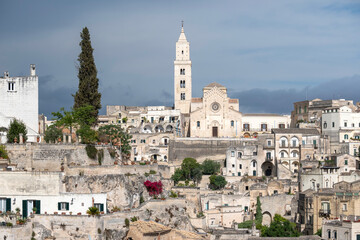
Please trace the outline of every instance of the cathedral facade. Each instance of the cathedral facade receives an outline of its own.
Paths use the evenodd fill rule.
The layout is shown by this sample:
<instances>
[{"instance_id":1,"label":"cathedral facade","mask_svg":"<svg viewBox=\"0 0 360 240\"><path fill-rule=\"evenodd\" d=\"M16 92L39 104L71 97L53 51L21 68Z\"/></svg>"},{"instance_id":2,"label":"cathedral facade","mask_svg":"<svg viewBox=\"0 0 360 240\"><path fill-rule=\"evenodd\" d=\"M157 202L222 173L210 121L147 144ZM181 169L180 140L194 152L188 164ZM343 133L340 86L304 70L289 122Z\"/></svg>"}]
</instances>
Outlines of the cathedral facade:
<instances>
[{"instance_id":1,"label":"cathedral facade","mask_svg":"<svg viewBox=\"0 0 360 240\"><path fill-rule=\"evenodd\" d=\"M216 82L210 84L203 88L203 96L200 98L192 98L192 84L190 50L190 44L187 40L185 34L183 26L179 38L176 44L176 57L174 63L174 99L175 109L180 111L183 116L182 129L183 136L188 137L208 138L211 137L233 138L242 137L257 137L258 134L270 132L272 128L288 128L290 123L290 117L276 114L257 114L250 117L242 114L239 110L239 103L238 99L232 99L227 96L227 88Z\"/></svg>"}]
</instances>

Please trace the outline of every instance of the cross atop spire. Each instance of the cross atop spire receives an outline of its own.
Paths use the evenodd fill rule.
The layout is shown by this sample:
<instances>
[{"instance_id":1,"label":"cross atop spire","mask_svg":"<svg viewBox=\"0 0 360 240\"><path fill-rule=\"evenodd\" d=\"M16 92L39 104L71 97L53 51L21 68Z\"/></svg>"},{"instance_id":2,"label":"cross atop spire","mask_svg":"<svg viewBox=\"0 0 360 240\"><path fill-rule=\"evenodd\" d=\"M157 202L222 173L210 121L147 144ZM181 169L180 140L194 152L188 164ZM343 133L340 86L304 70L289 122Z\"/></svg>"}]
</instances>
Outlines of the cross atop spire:
<instances>
[{"instance_id":1,"label":"cross atop spire","mask_svg":"<svg viewBox=\"0 0 360 240\"><path fill-rule=\"evenodd\" d=\"M186 37L184 31L183 24L184 26L184 22L182 19L181 24L182 27L181 28L181 33L179 39L179 41L186 41Z\"/></svg>"},{"instance_id":2,"label":"cross atop spire","mask_svg":"<svg viewBox=\"0 0 360 240\"><path fill-rule=\"evenodd\" d=\"M184 21L182 19L181 24L183 29L183 25Z\"/></svg>"}]
</instances>

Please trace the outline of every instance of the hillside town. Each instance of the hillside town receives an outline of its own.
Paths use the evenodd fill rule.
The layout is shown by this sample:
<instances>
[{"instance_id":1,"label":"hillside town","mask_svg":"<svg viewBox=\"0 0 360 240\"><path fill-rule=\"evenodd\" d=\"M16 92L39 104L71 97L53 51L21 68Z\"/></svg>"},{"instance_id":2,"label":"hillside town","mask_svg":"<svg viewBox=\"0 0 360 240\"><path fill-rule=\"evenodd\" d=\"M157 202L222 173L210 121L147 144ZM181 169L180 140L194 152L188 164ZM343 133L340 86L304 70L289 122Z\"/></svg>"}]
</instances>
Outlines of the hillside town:
<instances>
[{"instance_id":1,"label":"hillside town","mask_svg":"<svg viewBox=\"0 0 360 240\"><path fill-rule=\"evenodd\" d=\"M74 106L71 110L55 109L52 117L39 114L39 71L32 63L27 76L13 76L6 69L0 80L0 239L8 240L17 239L212 239L278 239L360 239L360 104L348 99L317 99L294 102L292 111L285 115L270 113L240 113L239 99L230 98L226 86L217 82L209 82L203 89L201 96L193 96L192 65L190 54L190 41L183 26L175 45L173 106L127 106L120 102L105 106L107 114L99 115L101 94L92 88L91 81L98 85L92 52L89 29L83 28L79 69L79 90L74 96Z\"/></svg>"}]
</instances>

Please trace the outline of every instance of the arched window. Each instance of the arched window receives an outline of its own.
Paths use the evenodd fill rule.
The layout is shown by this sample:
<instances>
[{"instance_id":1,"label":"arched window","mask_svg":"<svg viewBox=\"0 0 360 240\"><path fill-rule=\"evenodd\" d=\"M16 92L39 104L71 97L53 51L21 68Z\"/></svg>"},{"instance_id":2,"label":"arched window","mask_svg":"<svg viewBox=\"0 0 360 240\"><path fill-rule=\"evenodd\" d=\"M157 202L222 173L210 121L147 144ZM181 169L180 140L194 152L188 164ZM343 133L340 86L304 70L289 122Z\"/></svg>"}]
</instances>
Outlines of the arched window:
<instances>
[{"instance_id":1,"label":"arched window","mask_svg":"<svg viewBox=\"0 0 360 240\"><path fill-rule=\"evenodd\" d=\"M349 138L348 134L345 134L344 137L345 141L346 140Z\"/></svg>"},{"instance_id":2,"label":"arched window","mask_svg":"<svg viewBox=\"0 0 360 240\"><path fill-rule=\"evenodd\" d=\"M285 137L281 137L280 140L280 147L284 147L283 148L288 146L288 139Z\"/></svg>"},{"instance_id":3,"label":"arched window","mask_svg":"<svg viewBox=\"0 0 360 240\"><path fill-rule=\"evenodd\" d=\"M180 88L185 88L185 80L180 80Z\"/></svg>"},{"instance_id":4,"label":"arched window","mask_svg":"<svg viewBox=\"0 0 360 240\"><path fill-rule=\"evenodd\" d=\"M231 127L234 127L234 122L235 121L231 120Z\"/></svg>"},{"instance_id":5,"label":"arched window","mask_svg":"<svg viewBox=\"0 0 360 240\"><path fill-rule=\"evenodd\" d=\"M180 75L185 75L185 69L180 69Z\"/></svg>"},{"instance_id":6,"label":"arched window","mask_svg":"<svg viewBox=\"0 0 360 240\"><path fill-rule=\"evenodd\" d=\"M197 127L200 127L200 121L197 121Z\"/></svg>"},{"instance_id":7,"label":"arched window","mask_svg":"<svg viewBox=\"0 0 360 240\"><path fill-rule=\"evenodd\" d=\"M252 167L254 167L255 168L257 163L256 162L254 159L252 162Z\"/></svg>"},{"instance_id":8,"label":"arched window","mask_svg":"<svg viewBox=\"0 0 360 240\"><path fill-rule=\"evenodd\" d=\"M297 147L299 143L299 141L297 137L292 137L291 140L291 146L293 147Z\"/></svg>"},{"instance_id":9,"label":"arched window","mask_svg":"<svg viewBox=\"0 0 360 240\"><path fill-rule=\"evenodd\" d=\"M324 122L323 127L325 130L327 128L327 124L328 123Z\"/></svg>"},{"instance_id":10,"label":"arched window","mask_svg":"<svg viewBox=\"0 0 360 240\"><path fill-rule=\"evenodd\" d=\"M331 231L329 229L327 232L328 233L327 236L328 234L328 239L331 239Z\"/></svg>"},{"instance_id":11,"label":"arched window","mask_svg":"<svg viewBox=\"0 0 360 240\"><path fill-rule=\"evenodd\" d=\"M333 231L333 239L337 239L337 231L335 231L337 230Z\"/></svg>"},{"instance_id":12,"label":"arched window","mask_svg":"<svg viewBox=\"0 0 360 240\"><path fill-rule=\"evenodd\" d=\"M181 99L181 100L185 100L185 93L181 93L181 97L180 95Z\"/></svg>"},{"instance_id":13,"label":"arched window","mask_svg":"<svg viewBox=\"0 0 360 240\"><path fill-rule=\"evenodd\" d=\"M165 154L164 158L164 161L167 161L167 156Z\"/></svg>"},{"instance_id":14,"label":"arched window","mask_svg":"<svg viewBox=\"0 0 360 240\"><path fill-rule=\"evenodd\" d=\"M242 152L238 152L238 158L242 158Z\"/></svg>"}]
</instances>

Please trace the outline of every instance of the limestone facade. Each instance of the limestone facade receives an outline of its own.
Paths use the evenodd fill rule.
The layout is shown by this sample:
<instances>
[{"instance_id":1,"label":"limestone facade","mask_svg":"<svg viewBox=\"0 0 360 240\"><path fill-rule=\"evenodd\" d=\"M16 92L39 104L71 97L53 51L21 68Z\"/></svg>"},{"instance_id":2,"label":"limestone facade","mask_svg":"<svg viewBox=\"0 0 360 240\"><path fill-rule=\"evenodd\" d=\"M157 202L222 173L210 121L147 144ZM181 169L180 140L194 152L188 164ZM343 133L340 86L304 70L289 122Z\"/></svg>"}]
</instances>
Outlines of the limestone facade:
<instances>
[{"instance_id":1,"label":"limestone facade","mask_svg":"<svg viewBox=\"0 0 360 240\"><path fill-rule=\"evenodd\" d=\"M27 136L29 142L36 142L39 133L38 114L39 103L38 102L38 77L35 70L35 64L30 64L30 76L20 77L22 76L14 77L10 77L9 72L5 72L3 77L0 77L0 127L8 128L12 119L17 119L23 121L27 128ZM6 143L6 137L0 137L1 143ZM0 131L0 135L6 135L6 132Z\"/></svg>"}]
</instances>

